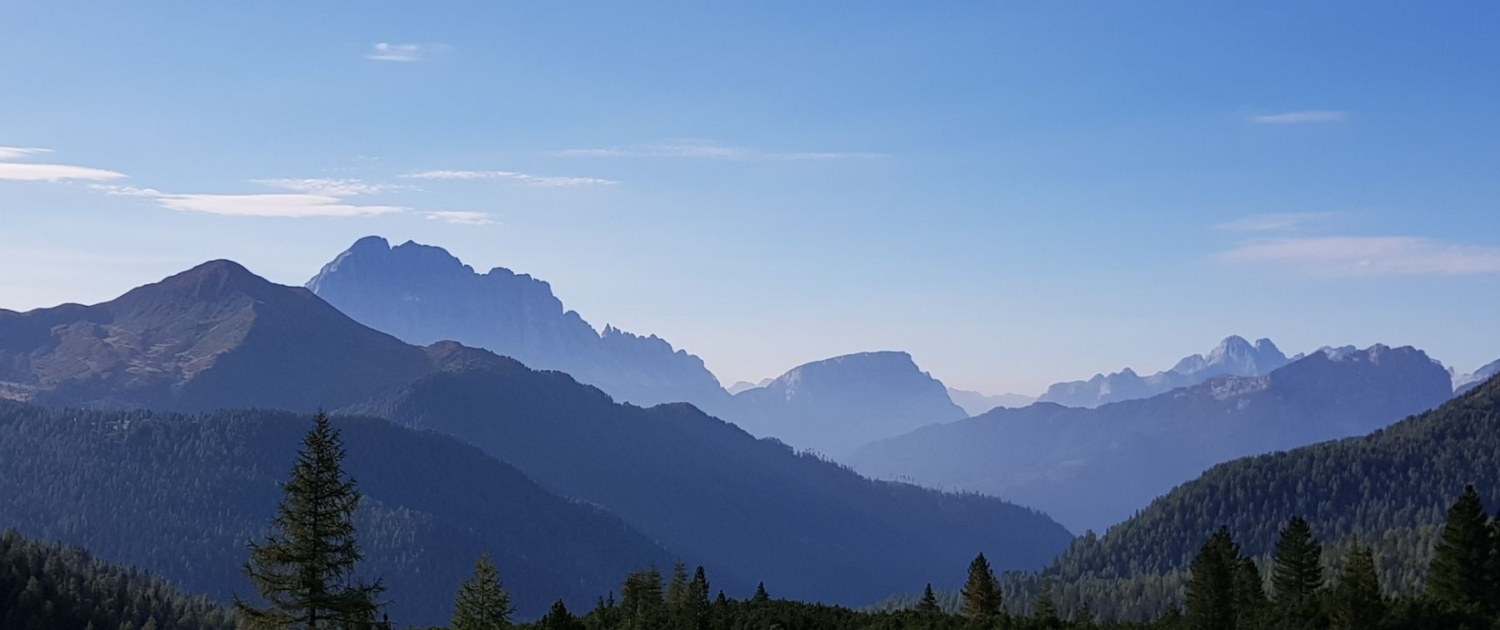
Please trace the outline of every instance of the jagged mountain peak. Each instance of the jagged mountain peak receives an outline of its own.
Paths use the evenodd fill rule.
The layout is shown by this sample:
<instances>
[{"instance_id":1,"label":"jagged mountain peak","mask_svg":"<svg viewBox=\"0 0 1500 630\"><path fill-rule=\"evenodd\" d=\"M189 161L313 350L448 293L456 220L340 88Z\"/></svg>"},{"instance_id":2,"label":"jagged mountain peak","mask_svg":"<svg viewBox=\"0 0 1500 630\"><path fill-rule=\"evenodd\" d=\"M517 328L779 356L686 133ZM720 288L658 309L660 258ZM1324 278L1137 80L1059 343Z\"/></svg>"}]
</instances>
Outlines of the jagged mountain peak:
<instances>
[{"instance_id":1,"label":"jagged mountain peak","mask_svg":"<svg viewBox=\"0 0 1500 630\"><path fill-rule=\"evenodd\" d=\"M1087 381L1076 381L1053 384L1039 400L1075 407L1094 407L1104 404L1147 397L1198 383L1217 376L1260 376L1286 365L1290 360L1268 339L1262 338L1253 343L1238 335L1231 335L1222 340L1208 355L1194 354L1182 358L1169 370L1145 376L1128 367L1110 375L1096 375Z\"/></svg>"}]
</instances>

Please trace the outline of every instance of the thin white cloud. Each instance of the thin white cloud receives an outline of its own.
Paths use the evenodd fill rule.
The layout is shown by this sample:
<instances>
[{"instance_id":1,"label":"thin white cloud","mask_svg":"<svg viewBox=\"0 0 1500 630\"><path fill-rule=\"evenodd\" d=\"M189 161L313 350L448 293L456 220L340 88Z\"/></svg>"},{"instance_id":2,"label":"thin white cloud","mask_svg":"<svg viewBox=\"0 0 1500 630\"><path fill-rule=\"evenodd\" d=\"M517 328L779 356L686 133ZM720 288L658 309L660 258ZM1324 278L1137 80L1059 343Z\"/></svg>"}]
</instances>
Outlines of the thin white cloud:
<instances>
[{"instance_id":1,"label":"thin white cloud","mask_svg":"<svg viewBox=\"0 0 1500 630\"><path fill-rule=\"evenodd\" d=\"M416 62L428 60L436 56L448 53L453 50L451 46L440 44L424 44L379 42L373 45L371 51L365 55L366 59L378 61L395 62Z\"/></svg>"},{"instance_id":2,"label":"thin white cloud","mask_svg":"<svg viewBox=\"0 0 1500 630\"><path fill-rule=\"evenodd\" d=\"M312 178L302 179L266 179L250 180L255 183L296 192L337 197L342 197L373 194L409 189L411 187L391 184L373 184L357 179Z\"/></svg>"},{"instance_id":3,"label":"thin white cloud","mask_svg":"<svg viewBox=\"0 0 1500 630\"><path fill-rule=\"evenodd\" d=\"M570 149L550 152L557 157L598 158L673 158L733 161L831 161L888 158L888 154L863 152L770 152L751 148L720 145L712 142L697 140L663 142L627 147Z\"/></svg>"},{"instance_id":4,"label":"thin white cloud","mask_svg":"<svg viewBox=\"0 0 1500 630\"><path fill-rule=\"evenodd\" d=\"M67 181L104 181L125 178L123 173L101 169L60 164L14 162L29 156L51 152L47 149L20 147L0 147L0 180L56 183Z\"/></svg>"},{"instance_id":5,"label":"thin white cloud","mask_svg":"<svg viewBox=\"0 0 1500 630\"><path fill-rule=\"evenodd\" d=\"M1315 212L1311 213L1274 213L1250 215L1215 226L1218 230L1234 232L1296 232L1325 225L1342 216L1340 212Z\"/></svg>"},{"instance_id":6,"label":"thin white cloud","mask_svg":"<svg viewBox=\"0 0 1500 630\"><path fill-rule=\"evenodd\" d=\"M488 213L465 211L434 211L425 213L426 219L441 221L452 224L477 226L478 225L490 225L496 223Z\"/></svg>"},{"instance_id":7,"label":"thin white cloud","mask_svg":"<svg viewBox=\"0 0 1500 630\"><path fill-rule=\"evenodd\" d=\"M582 187L615 185L616 181L601 178L581 177L541 176L509 171L434 170L401 175L405 178L431 180L502 180L535 187Z\"/></svg>"},{"instance_id":8,"label":"thin white cloud","mask_svg":"<svg viewBox=\"0 0 1500 630\"><path fill-rule=\"evenodd\" d=\"M1268 239L1247 242L1216 256L1221 262L1263 265L1305 276L1328 279L1406 276L1448 276L1500 274L1500 247L1457 244L1416 237L1369 237L1336 236Z\"/></svg>"},{"instance_id":9,"label":"thin white cloud","mask_svg":"<svg viewBox=\"0 0 1500 630\"><path fill-rule=\"evenodd\" d=\"M346 203L339 195L321 194L187 194L165 193L154 189L106 185L93 185L95 189L111 195L149 198L162 207L176 211L227 216L281 218L345 218L366 217L407 212L410 208L387 205L362 205Z\"/></svg>"},{"instance_id":10,"label":"thin white cloud","mask_svg":"<svg viewBox=\"0 0 1500 630\"><path fill-rule=\"evenodd\" d=\"M1272 114L1252 116L1250 120L1256 124L1281 125L1310 124L1339 123L1346 121L1348 117L1347 112L1339 110L1303 110Z\"/></svg>"}]
</instances>

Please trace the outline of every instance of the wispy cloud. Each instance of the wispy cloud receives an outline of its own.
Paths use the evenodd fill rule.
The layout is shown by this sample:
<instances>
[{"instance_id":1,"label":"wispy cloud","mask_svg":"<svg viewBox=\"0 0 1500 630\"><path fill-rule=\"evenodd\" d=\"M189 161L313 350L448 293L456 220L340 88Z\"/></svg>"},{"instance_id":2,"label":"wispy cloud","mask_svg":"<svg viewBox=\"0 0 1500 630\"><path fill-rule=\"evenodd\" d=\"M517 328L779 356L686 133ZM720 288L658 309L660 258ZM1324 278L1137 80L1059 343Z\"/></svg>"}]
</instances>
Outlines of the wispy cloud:
<instances>
[{"instance_id":1,"label":"wispy cloud","mask_svg":"<svg viewBox=\"0 0 1500 630\"><path fill-rule=\"evenodd\" d=\"M165 208L181 212L244 217L289 218L345 218L366 217L407 212L410 208L388 205L359 205L345 202L342 197L352 195L318 194L190 194L166 193L154 189L105 185L94 185L95 189L113 195L146 198Z\"/></svg>"},{"instance_id":2,"label":"wispy cloud","mask_svg":"<svg viewBox=\"0 0 1500 630\"><path fill-rule=\"evenodd\" d=\"M477 226L478 225L490 225L496 223L488 213L465 211L434 211L425 213L426 219L441 221L452 224Z\"/></svg>"},{"instance_id":3,"label":"wispy cloud","mask_svg":"<svg viewBox=\"0 0 1500 630\"><path fill-rule=\"evenodd\" d=\"M502 180L535 187L582 187L615 185L616 181L605 179L589 177L541 176L509 171L434 170L401 175L405 178L429 180Z\"/></svg>"},{"instance_id":4,"label":"wispy cloud","mask_svg":"<svg viewBox=\"0 0 1500 630\"><path fill-rule=\"evenodd\" d=\"M265 179L251 180L252 182L272 187L304 193L337 197L343 197L382 193L410 189L410 186L370 183L357 179L317 178L306 178L302 179Z\"/></svg>"},{"instance_id":5,"label":"wispy cloud","mask_svg":"<svg viewBox=\"0 0 1500 630\"><path fill-rule=\"evenodd\" d=\"M598 158L676 158L733 161L827 161L881 159L890 156L882 153L817 151L813 152L773 152L744 147L720 145L709 141L692 140L662 142L626 147L568 149L550 152L557 157Z\"/></svg>"},{"instance_id":6,"label":"wispy cloud","mask_svg":"<svg viewBox=\"0 0 1500 630\"><path fill-rule=\"evenodd\" d=\"M1221 262L1264 265L1309 277L1330 279L1405 276L1447 276L1500 274L1500 247L1458 244L1417 237L1375 237L1334 236L1267 239L1247 242L1216 256Z\"/></svg>"},{"instance_id":7,"label":"wispy cloud","mask_svg":"<svg viewBox=\"0 0 1500 630\"><path fill-rule=\"evenodd\" d=\"M425 44L380 42L373 45L371 51L365 55L365 59L390 62L416 62L428 60L440 55L446 54L454 50L451 46L440 44Z\"/></svg>"},{"instance_id":8,"label":"wispy cloud","mask_svg":"<svg viewBox=\"0 0 1500 630\"><path fill-rule=\"evenodd\" d=\"M1337 123L1346 121L1349 113L1339 110L1303 110L1271 114L1251 116L1250 121L1256 124L1281 125L1310 124Z\"/></svg>"},{"instance_id":9,"label":"wispy cloud","mask_svg":"<svg viewBox=\"0 0 1500 630\"><path fill-rule=\"evenodd\" d=\"M51 152L47 149L20 147L0 147L0 180L56 183L66 181L105 181L126 178L124 174L108 170L71 165L59 164L18 162L13 161L40 154Z\"/></svg>"},{"instance_id":10,"label":"wispy cloud","mask_svg":"<svg viewBox=\"0 0 1500 630\"><path fill-rule=\"evenodd\" d=\"M1295 232L1325 226L1344 215L1338 212L1313 212L1311 213L1274 213L1250 215L1215 226L1219 230L1233 232Z\"/></svg>"}]
</instances>

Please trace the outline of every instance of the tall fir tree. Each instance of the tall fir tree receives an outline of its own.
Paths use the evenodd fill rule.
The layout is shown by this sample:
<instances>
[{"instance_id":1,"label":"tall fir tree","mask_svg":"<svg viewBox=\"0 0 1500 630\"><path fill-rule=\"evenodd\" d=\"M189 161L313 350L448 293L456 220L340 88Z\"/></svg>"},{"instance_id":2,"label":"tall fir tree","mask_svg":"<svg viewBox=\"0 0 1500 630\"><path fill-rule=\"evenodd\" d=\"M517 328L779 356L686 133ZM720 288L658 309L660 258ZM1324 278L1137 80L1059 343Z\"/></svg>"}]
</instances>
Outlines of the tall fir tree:
<instances>
[{"instance_id":1,"label":"tall fir tree","mask_svg":"<svg viewBox=\"0 0 1500 630\"><path fill-rule=\"evenodd\" d=\"M1310 604L1323 584L1322 561L1322 548L1313 538L1310 526L1306 520L1300 517L1293 517L1281 531L1275 547L1272 574L1272 583L1275 602L1285 608L1299 608Z\"/></svg>"},{"instance_id":2,"label":"tall fir tree","mask_svg":"<svg viewBox=\"0 0 1500 630\"><path fill-rule=\"evenodd\" d=\"M1262 576L1258 567L1253 559L1246 557L1240 557L1235 572L1233 588L1233 598L1237 627L1246 628L1259 627L1265 618L1268 600L1264 590Z\"/></svg>"},{"instance_id":3,"label":"tall fir tree","mask_svg":"<svg viewBox=\"0 0 1500 630\"><path fill-rule=\"evenodd\" d=\"M1225 527L1221 527L1206 542L1191 565L1186 602L1187 606L1186 619L1187 627L1193 630L1234 630L1237 620L1234 589L1235 577L1238 571L1240 556L1238 547Z\"/></svg>"},{"instance_id":4,"label":"tall fir tree","mask_svg":"<svg viewBox=\"0 0 1500 630\"><path fill-rule=\"evenodd\" d=\"M1354 538L1345 554L1342 572L1332 590L1330 601L1331 626L1333 630L1376 630L1386 618L1388 607L1380 586L1372 551Z\"/></svg>"},{"instance_id":5,"label":"tall fir tree","mask_svg":"<svg viewBox=\"0 0 1500 630\"><path fill-rule=\"evenodd\" d=\"M353 517L361 499L355 480L346 476L341 468L345 453L338 431L334 429L325 413L318 412L313 427L305 437L288 481L283 485L284 498L271 522L272 531L263 542L250 544L250 558L243 569L266 604L258 606L236 598L235 606L243 623L250 628L303 629L372 627L381 607L377 600L383 588L379 580L369 584L355 578L354 571L363 557L358 544Z\"/></svg>"},{"instance_id":6,"label":"tall fir tree","mask_svg":"<svg viewBox=\"0 0 1500 630\"><path fill-rule=\"evenodd\" d=\"M1050 580L1043 579L1039 587L1037 596L1032 606L1032 618L1037 625L1044 628L1054 628L1060 626L1061 622L1053 593L1053 586Z\"/></svg>"},{"instance_id":7,"label":"tall fir tree","mask_svg":"<svg viewBox=\"0 0 1500 630\"><path fill-rule=\"evenodd\" d=\"M450 630L500 630L510 627L513 608L510 596L500 581L498 568L486 552L477 559L472 576L460 584L455 601Z\"/></svg>"},{"instance_id":8,"label":"tall fir tree","mask_svg":"<svg viewBox=\"0 0 1500 630\"><path fill-rule=\"evenodd\" d=\"M770 597L764 585L764 582L759 582L755 592L749 601L754 604L762 604L770 601Z\"/></svg>"},{"instance_id":9,"label":"tall fir tree","mask_svg":"<svg viewBox=\"0 0 1500 630\"><path fill-rule=\"evenodd\" d=\"M573 616L560 598L552 606L548 613L536 624L539 630L583 630L583 623Z\"/></svg>"},{"instance_id":10,"label":"tall fir tree","mask_svg":"<svg viewBox=\"0 0 1500 630\"><path fill-rule=\"evenodd\" d=\"M941 608L932 589L931 585L929 582L925 587L923 593L916 606L915 610L918 614L931 617L941 615Z\"/></svg>"},{"instance_id":11,"label":"tall fir tree","mask_svg":"<svg viewBox=\"0 0 1500 630\"><path fill-rule=\"evenodd\" d=\"M1427 585L1427 595L1436 602L1456 610L1477 611L1489 609L1494 600L1495 577L1492 573L1495 542L1491 524L1478 494L1473 486L1468 486L1449 511L1446 522L1435 550Z\"/></svg>"},{"instance_id":12,"label":"tall fir tree","mask_svg":"<svg viewBox=\"0 0 1500 630\"><path fill-rule=\"evenodd\" d=\"M998 621L1004 613L1003 602L998 581L984 555L980 552L970 564L966 582L961 592L962 614L972 623L986 628Z\"/></svg>"},{"instance_id":13,"label":"tall fir tree","mask_svg":"<svg viewBox=\"0 0 1500 630\"><path fill-rule=\"evenodd\" d=\"M621 604L623 620L630 628L656 630L663 625L664 611L664 602L661 573L653 567L652 569L631 573L623 583L621 593Z\"/></svg>"},{"instance_id":14,"label":"tall fir tree","mask_svg":"<svg viewBox=\"0 0 1500 630\"><path fill-rule=\"evenodd\" d=\"M665 600L668 605L675 606L681 606L687 603L689 580L685 564L679 561L675 564L667 587Z\"/></svg>"}]
</instances>

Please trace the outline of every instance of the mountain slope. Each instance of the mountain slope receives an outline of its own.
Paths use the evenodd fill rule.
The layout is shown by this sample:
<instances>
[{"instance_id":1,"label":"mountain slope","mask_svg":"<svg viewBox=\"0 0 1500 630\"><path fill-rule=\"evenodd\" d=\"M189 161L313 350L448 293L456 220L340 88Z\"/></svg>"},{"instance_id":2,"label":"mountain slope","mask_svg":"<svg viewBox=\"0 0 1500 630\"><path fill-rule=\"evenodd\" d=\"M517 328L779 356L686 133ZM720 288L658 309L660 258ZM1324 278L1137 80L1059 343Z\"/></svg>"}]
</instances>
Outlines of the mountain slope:
<instances>
[{"instance_id":1,"label":"mountain slope","mask_svg":"<svg viewBox=\"0 0 1500 630\"><path fill-rule=\"evenodd\" d=\"M282 412L223 412L208 416L115 412L54 411L0 400L0 527L12 527L32 537L83 546L113 562L143 567L188 589L226 602L231 594L252 592L241 573L249 540L262 536L280 498L279 484L290 469L310 418ZM551 495L515 469L449 437L407 429L376 420L336 419L348 451L345 469L357 479L365 499L357 520L369 570L383 576L393 595L392 616L407 623L437 624L446 621L455 589L481 551L492 551L523 615L540 614L559 595L578 607L588 605L598 593L610 591L627 572L653 563L663 567L674 558L609 513Z\"/></svg>"},{"instance_id":2,"label":"mountain slope","mask_svg":"<svg viewBox=\"0 0 1500 630\"><path fill-rule=\"evenodd\" d=\"M148 372L156 389L134 389L136 371L121 369L81 390L52 382L29 391L32 399L49 404L206 409L300 405L364 411L458 436L518 469L552 492L603 506L676 554L703 562L723 584L764 580L786 596L862 605L918 586L922 576L947 575L983 550L1002 568L1038 568L1068 544L1071 535L1047 517L995 499L951 496L905 485L871 482L833 464L796 454L774 441L761 441L684 403L647 409L614 402L608 395L561 372L533 371L515 360L449 342L417 349L342 316L305 290L271 284L233 266L205 265L233 272L221 291L176 291L170 281L132 291L133 297L176 315L162 319L135 315L125 321L147 321L150 337L109 336L102 346L153 370L169 363L151 348L215 348L204 368L190 375L170 371ZM79 324L53 312L53 323L28 343L12 342L31 330L0 320L0 348L23 347L24 366L79 356L67 345L52 342L57 332ZM226 336L219 312L233 313L240 336ZM79 310L112 314L115 302ZM238 387L198 387L205 380ZM468 483L468 475L453 475L453 483ZM196 270L183 276L216 276Z\"/></svg>"},{"instance_id":3,"label":"mountain slope","mask_svg":"<svg viewBox=\"0 0 1500 630\"><path fill-rule=\"evenodd\" d=\"M1294 515L1308 519L1318 538L1328 543L1356 535L1380 549L1382 581L1394 589L1409 591L1418 586L1425 574L1437 532L1446 519L1446 511L1466 485L1474 485L1492 511L1500 502L1500 378L1492 378L1462 397L1368 435L1227 462L1177 488L1099 539L1080 539L1051 571L1067 580L1129 578L1164 574L1185 569L1211 531L1227 525L1247 555L1262 556L1272 552L1279 528Z\"/></svg>"},{"instance_id":4,"label":"mountain slope","mask_svg":"<svg viewBox=\"0 0 1500 630\"><path fill-rule=\"evenodd\" d=\"M0 531L0 628L140 628L148 625L163 630L228 630L234 627L228 611L201 597L182 594L164 581L134 570L106 564L81 550L27 540L13 530Z\"/></svg>"},{"instance_id":5,"label":"mountain slope","mask_svg":"<svg viewBox=\"0 0 1500 630\"><path fill-rule=\"evenodd\" d=\"M752 580L761 580L788 597L846 604L865 604L914 589L935 576L954 578L945 586L956 586L960 567L982 550L1002 569L1037 568L1068 544L1070 534L1043 515L990 498L943 494L907 485L869 481L844 468L809 455L797 455L780 443L755 438L684 403L646 408L614 404L602 392L578 385L564 373L532 371L512 360L488 354L488 361L471 360L469 369L436 373L391 399L365 410L413 425L454 434L515 465L553 491L604 506L649 535L668 542L674 550ZM474 353L454 344L453 352Z\"/></svg>"},{"instance_id":6,"label":"mountain slope","mask_svg":"<svg viewBox=\"0 0 1500 630\"><path fill-rule=\"evenodd\" d=\"M974 391L954 389L950 387L946 390L952 402L962 408L967 415L971 416L978 415L998 407L1018 408L1031 405L1038 400L1034 397L1016 394L989 395Z\"/></svg>"},{"instance_id":7,"label":"mountain slope","mask_svg":"<svg viewBox=\"0 0 1500 630\"><path fill-rule=\"evenodd\" d=\"M690 402L711 410L729 398L701 360L654 336L639 336L607 326L599 333L576 312L566 310L546 282L499 267L480 274L443 249L410 242L394 247L380 237L365 237L327 264L307 285L314 293L361 323L421 346L448 339L516 358L530 367L565 371L584 383L595 385L620 400L647 406L667 402Z\"/></svg>"},{"instance_id":8,"label":"mountain slope","mask_svg":"<svg viewBox=\"0 0 1500 630\"><path fill-rule=\"evenodd\" d=\"M271 284L230 261L212 261L153 284L137 288L112 301L92 306L68 305L22 313L0 310L0 396L43 404L112 408L147 408L194 411L228 407L258 406L308 411L346 405L413 380L430 369L421 351L385 334L359 326L308 291Z\"/></svg>"},{"instance_id":9,"label":"mountain slope","mask_svg":"<svg viewBox=\"0 0 1500 630\"><path fill-rule=\"evenodd\" d=\"M796 367L764 386L737 393L724 416L757 436L776 438L796 448L811 448L839 460L847 456L855 447L870 440L894 436L928 424L964 418L967 414L951 401L943 384L920 370L909 355L903 352L875 352L846 355Z\"/></svg>"},{"instance_id":10,"label":"mountain slope","mask_svg":"<svg viewBox=\"0 0 1500 630\"><path fill-rule=\"evenodd\" d=\"M1108 375L1098 374L1089 380L1053 384L1038 400L1073 407L1091 408L1110 403L1145 398L1202 382L1218 376L1257 376L1266 374L1287 364L1290 360L1268 339L1261 339L1252 344L1237 336L1231 336L1222 341L1207 357L1196 354L1183 358L1170 370L1142 377L1130 368Z\"/></svg>"},{"instance_id":11,"label":"mountain slope","mask_svg":"<svg viewBox=\"0 0 1500 630\"><path fill-rule=\"evenodd\" d=\"M1498 360L1481 367L1472 373L1460 376L1455 379L1455 393L1460 394L1464 393L1480 385L1486 381L1500 374L1500 360Z\"/></svg>"},{"instance_id":12,"label":"mountain slope","mask_svg":"<svg viewBox=\"0 0 1500 630\"><path fill-rule=\"evenodd\" d=\"M998 409L970 419L932 427L861 447L850 461L857 470L876 477L909 479L936 487L984 492L1043 510L1077 531L1102 529L1123 520L1161 494L1215 464L1239 457L1366 433L1405 416L1435 407L1450 396L1447 372L1416 349L1375 346L1365 351L1330 355L1319 352L1261 377L1222 377L1154 397L1083 409L1043 403L1020 409Z\"/></svg>"}]
</instances>

